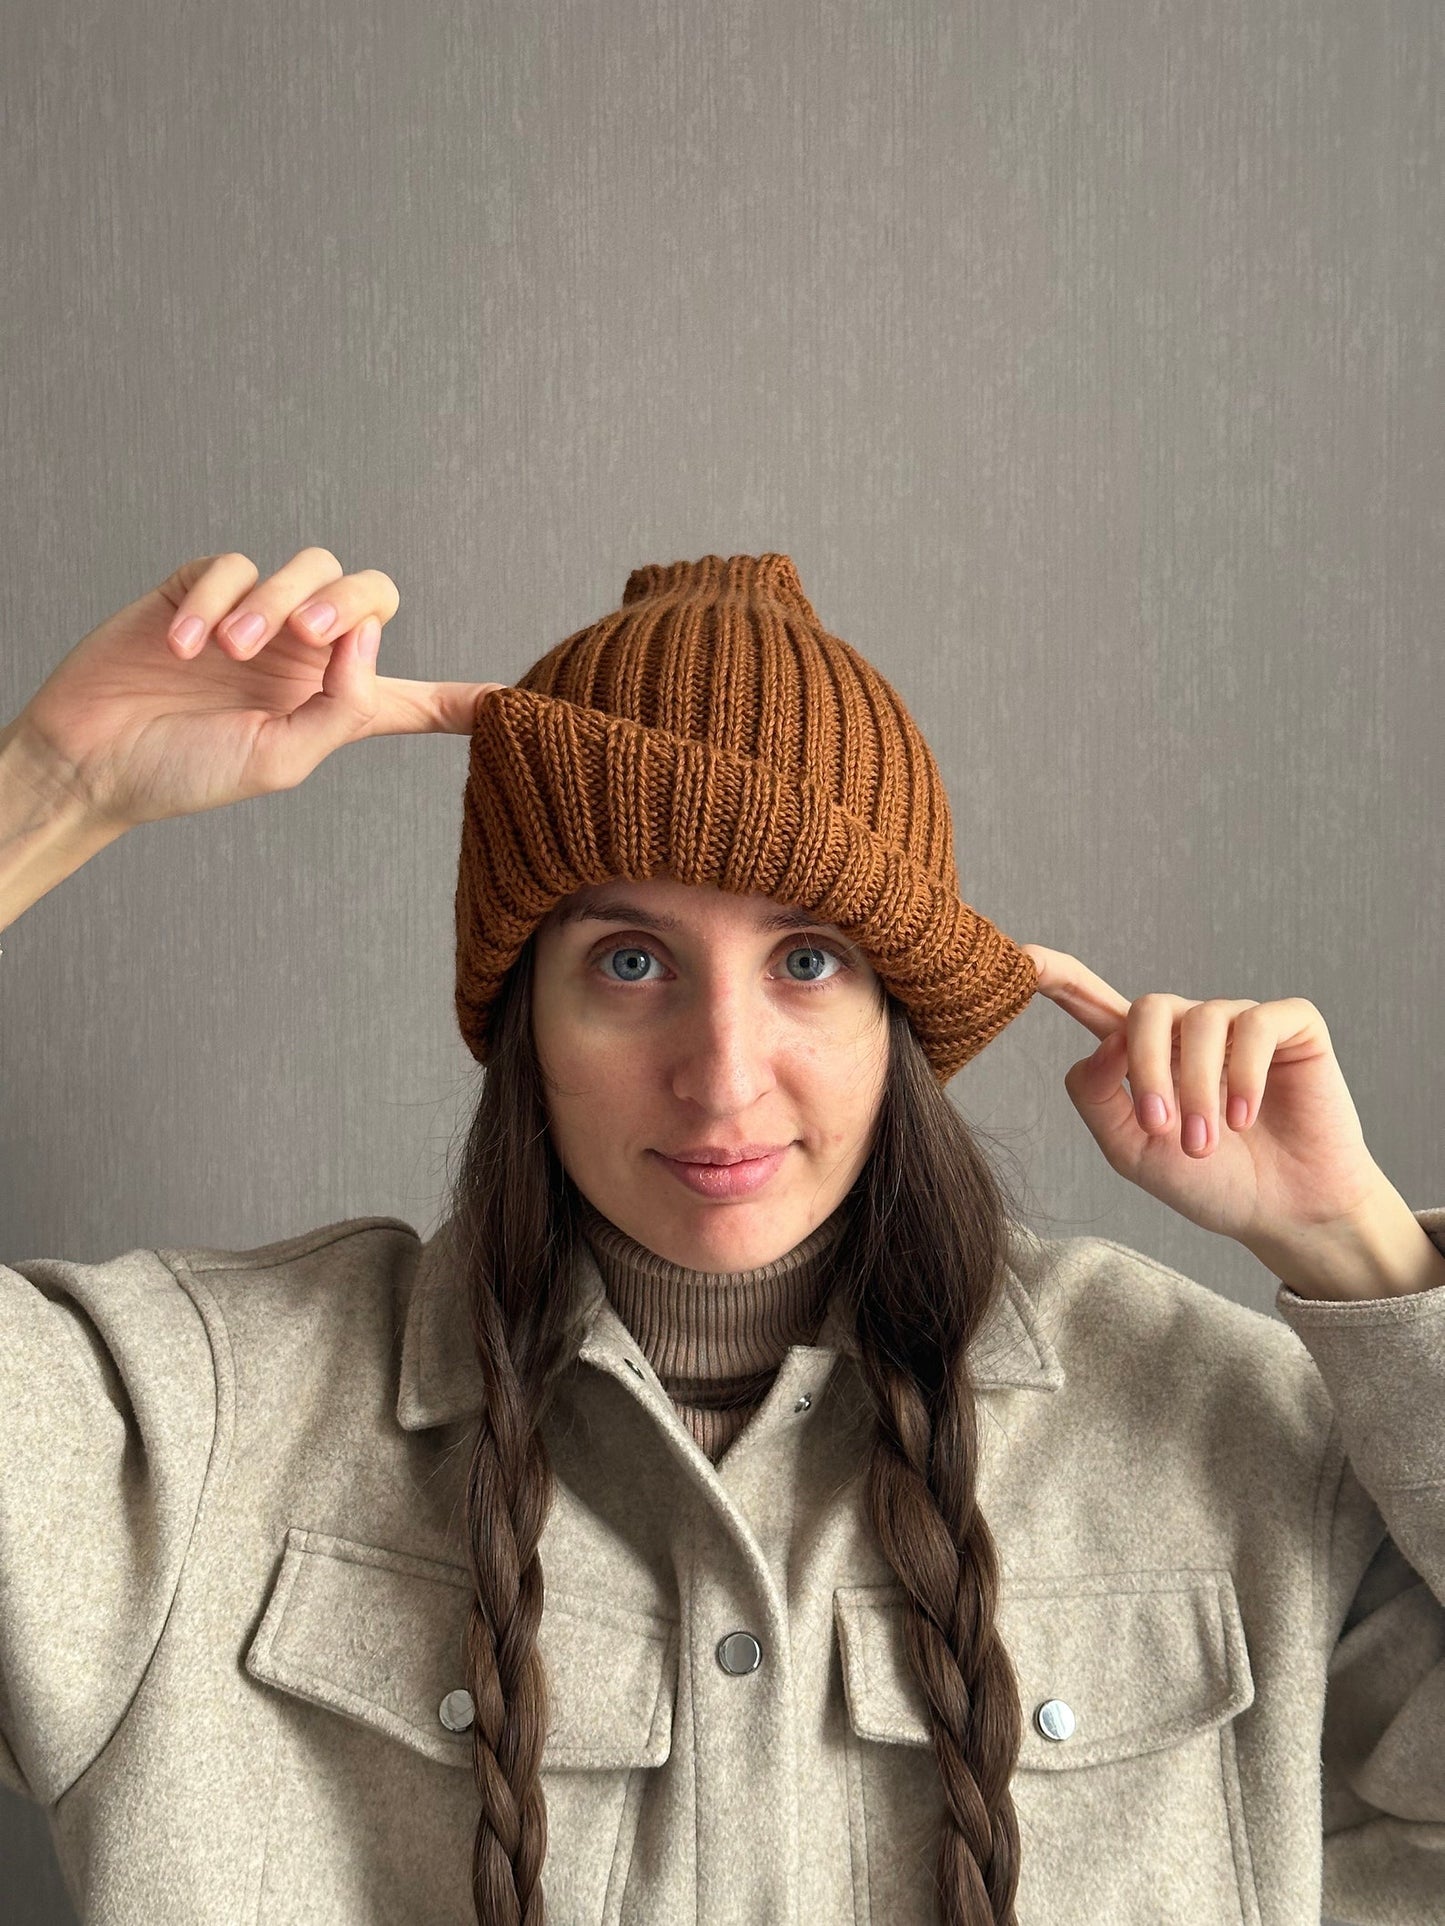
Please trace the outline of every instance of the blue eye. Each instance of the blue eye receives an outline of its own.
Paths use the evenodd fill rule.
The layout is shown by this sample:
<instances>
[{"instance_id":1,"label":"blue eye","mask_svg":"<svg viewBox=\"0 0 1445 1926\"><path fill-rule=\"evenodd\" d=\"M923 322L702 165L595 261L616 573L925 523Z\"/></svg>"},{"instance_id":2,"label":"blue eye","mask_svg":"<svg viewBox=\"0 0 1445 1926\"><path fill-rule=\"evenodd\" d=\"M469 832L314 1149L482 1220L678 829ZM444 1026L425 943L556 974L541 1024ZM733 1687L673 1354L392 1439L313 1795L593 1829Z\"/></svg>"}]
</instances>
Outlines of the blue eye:
<instances>
[{"instance_id":1,"label":"blue eye","mask_svg":"<svg viewBox=\"0 0 1445 1926\"><path fill-rule=\"evenodd\" d=\"M837 974L841 974L844 967L837 951L821 943L804 945L797 945L790 947L786 954L789 958L799 955L817 960L830 956L841 965ZM831 981L829 977L808 977L791 979L804 984Z\"/></svg>"},{"instance_id":2,"label":"blue eye","mask_svg":"<svg viewBox=\"0 0 1445 1926\"><path fill-rule=\"evenodd\" d=\"M639 946L629 945L613 949L604 953L602 961L609 961L614 957L621 956L640 963L645 971L646 960L656 961L647 950ZM610 980L634 982L645 980L644 975L628 975L619 979L615 978Z\"/></svg>"},{"instance_id":3,"label":"blue eye","mask_svg":"<svg viewBox=\"0 0 1445 1926\"><path fill-rule=\"evenodd\" d=\"M800 955L816 960L830 956L840 967L828 976L789 976L788 981L798 988L824 987L852 967L837 948L823 940L790 945L784 954L789 958ZM647 963L659 961L646 944L630 943L603 949L594 960L599 964L609 963L615 957L626 957L634 972L613 976L609 970L604 972L608 981L616 984L645 982Z\"/></svg>"}]
</instances>

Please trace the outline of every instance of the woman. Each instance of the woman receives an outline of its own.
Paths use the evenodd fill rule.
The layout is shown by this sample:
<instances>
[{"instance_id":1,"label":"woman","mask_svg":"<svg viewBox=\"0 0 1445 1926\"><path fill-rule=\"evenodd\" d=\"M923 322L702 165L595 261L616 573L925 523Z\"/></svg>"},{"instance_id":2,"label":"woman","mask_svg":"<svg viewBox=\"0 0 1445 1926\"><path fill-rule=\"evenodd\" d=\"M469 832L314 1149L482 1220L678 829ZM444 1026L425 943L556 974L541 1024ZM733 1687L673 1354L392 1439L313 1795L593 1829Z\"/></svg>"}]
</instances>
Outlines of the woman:
<instances>
[{"instance_id":1,"label":"woman","mask_svg":"<svg viewBox=\"0 0 1445 1926\"><path fill-rule=\"evenodd\" d=\"M573 1922L1317 1920L1323 1904L1354 1919L1438 1919L1445 1890L1445 1752L1437 1671L1445 1645L1445 1208L1413 1214L1368 1153L1322 1019L1311 1004L1123 996L1066 953L1015 944L959 898L948 803L932 757L896 692L815 615L787 555L708 557L632 571L620 608L556 645L514 687L379 680L357 648L364 617L395 613L395 588L311 549L262 587L243 556L198 562L114 623L86 640L0 739L0 790L44 799L18 869L0 876L0 924L129 825L295 784L341 741L416 728L471 733L456 911L458 1025L484 1076L449 1216L427 1242L397 1218L356 1218L252 1251L140 1250L98 1265L35 1259L0 1272L7 1332L0 1777L47 1806L70 1887L90 1918ZM1040 988L1102 1040L1064 1084L1113 1169L1274 1268L1287 1331L1105 1238L1039 1239L1026 1229L944 1087ZM249 656L224 639L194 663L178 631L254 610L263 620ZM320 644L298 639L322 586L333 614Z\"/></svg>"}]
</instances>

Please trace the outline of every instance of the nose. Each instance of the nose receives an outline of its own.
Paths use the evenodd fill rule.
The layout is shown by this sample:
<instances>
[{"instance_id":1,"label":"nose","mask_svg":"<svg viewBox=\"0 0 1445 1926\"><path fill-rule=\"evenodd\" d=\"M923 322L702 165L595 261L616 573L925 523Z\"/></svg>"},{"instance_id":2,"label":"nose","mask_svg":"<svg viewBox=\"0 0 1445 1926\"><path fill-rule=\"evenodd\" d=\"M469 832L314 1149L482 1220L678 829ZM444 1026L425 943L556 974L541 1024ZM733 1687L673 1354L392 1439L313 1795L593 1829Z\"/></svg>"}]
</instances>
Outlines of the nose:
<instances>
[{"instance_id":1,"label":"nose","mask_svg":"<svg viewBox=\"0 0 1445 1926\"><path fill-rule=\"evenodd\" d=\"M746 985L709 984L679 1012L673 1059L672 1082L673 1093L712 1116L742 1114L776 1083L773 1061L776 1038L764 998L752 995Z\"/></svg>"}]
</instances>

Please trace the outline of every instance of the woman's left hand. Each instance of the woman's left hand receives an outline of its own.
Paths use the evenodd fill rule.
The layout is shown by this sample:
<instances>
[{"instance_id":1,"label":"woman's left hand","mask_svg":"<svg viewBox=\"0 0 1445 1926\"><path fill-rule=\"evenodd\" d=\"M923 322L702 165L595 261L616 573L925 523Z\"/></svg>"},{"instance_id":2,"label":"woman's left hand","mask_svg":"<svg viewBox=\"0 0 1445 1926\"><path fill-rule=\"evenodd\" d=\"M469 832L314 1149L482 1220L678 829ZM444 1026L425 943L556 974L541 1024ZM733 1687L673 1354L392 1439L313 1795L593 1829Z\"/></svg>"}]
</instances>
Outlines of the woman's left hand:
<instances>
[{"instance_id":1,"label":"woman's left hand","mask_svg":"<svg viewBox=\"0 0 1445 1926\"><path fill-rule=\"evenodd\" d=\"M1130 1001L1073 956L1030 943L1022 947L1039 968L1039 989L1103 1042L1091 1055L1073 1064L1063 1079L1067 1093L1113 1169L1191 1221L1244 1244L1282 1245L1356 1213L1387 1181L1369 1152L1322 1015L1309 1000L1196 1000L1170 993L1150 993ZM1145 1128L1140 1108L1150 1092L1165 1099L1165 1121ZM1193 1114L1203 1118L1207 1135L1198 1149L1184 1122Z\"/></svg>"}]
</instances>

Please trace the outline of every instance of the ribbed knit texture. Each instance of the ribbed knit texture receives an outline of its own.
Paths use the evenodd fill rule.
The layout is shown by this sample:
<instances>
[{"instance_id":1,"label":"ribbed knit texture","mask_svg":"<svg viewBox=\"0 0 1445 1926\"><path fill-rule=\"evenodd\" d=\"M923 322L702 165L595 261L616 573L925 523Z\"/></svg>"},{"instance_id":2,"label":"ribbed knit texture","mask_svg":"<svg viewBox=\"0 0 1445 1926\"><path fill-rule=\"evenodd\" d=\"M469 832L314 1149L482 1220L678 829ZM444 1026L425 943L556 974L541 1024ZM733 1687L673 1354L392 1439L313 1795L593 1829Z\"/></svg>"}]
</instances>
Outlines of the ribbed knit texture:
<instances>
[{"instance_id":1,"label":"ribbed knit texture","mask_svg":"<svg viewBox=\"0 0 1445 1926\"><path fill-rule=\"evenodd\" d=\"M822 1321L834 1280L833 1257L844 1225L841 1207L791 1250L770 1263L741 1272L709 1274L667 1261L622 1231L583 1199L582 1226L612 1303L702 1450L716 1463L760 1405L791 1345L812 1342Z\"/></svg>"},{"instance_id":2,"label":"ribbed knit texture","mask_svg":"<svg viewBox=\"0 0 1445 1926\"><path fill-rule=\"evenodd\" d=\"M1033 960L960 897L949 802L933 755L897 692L857 650L822 627L785 553L643 565L629 575L621 607L553 646L517 682L479 696L468 766L457 889L455 1010L463 1041L479 1063L488 1062L488 1020L507 971L539 921L558 900L591 883L659 874L804 907L849 935L903 1004L938 1080L945 1082L1028 1004L1038 985ZM1008 786L1007 765L989 771L990 785Z\"/></svg>"}]
</instances>

